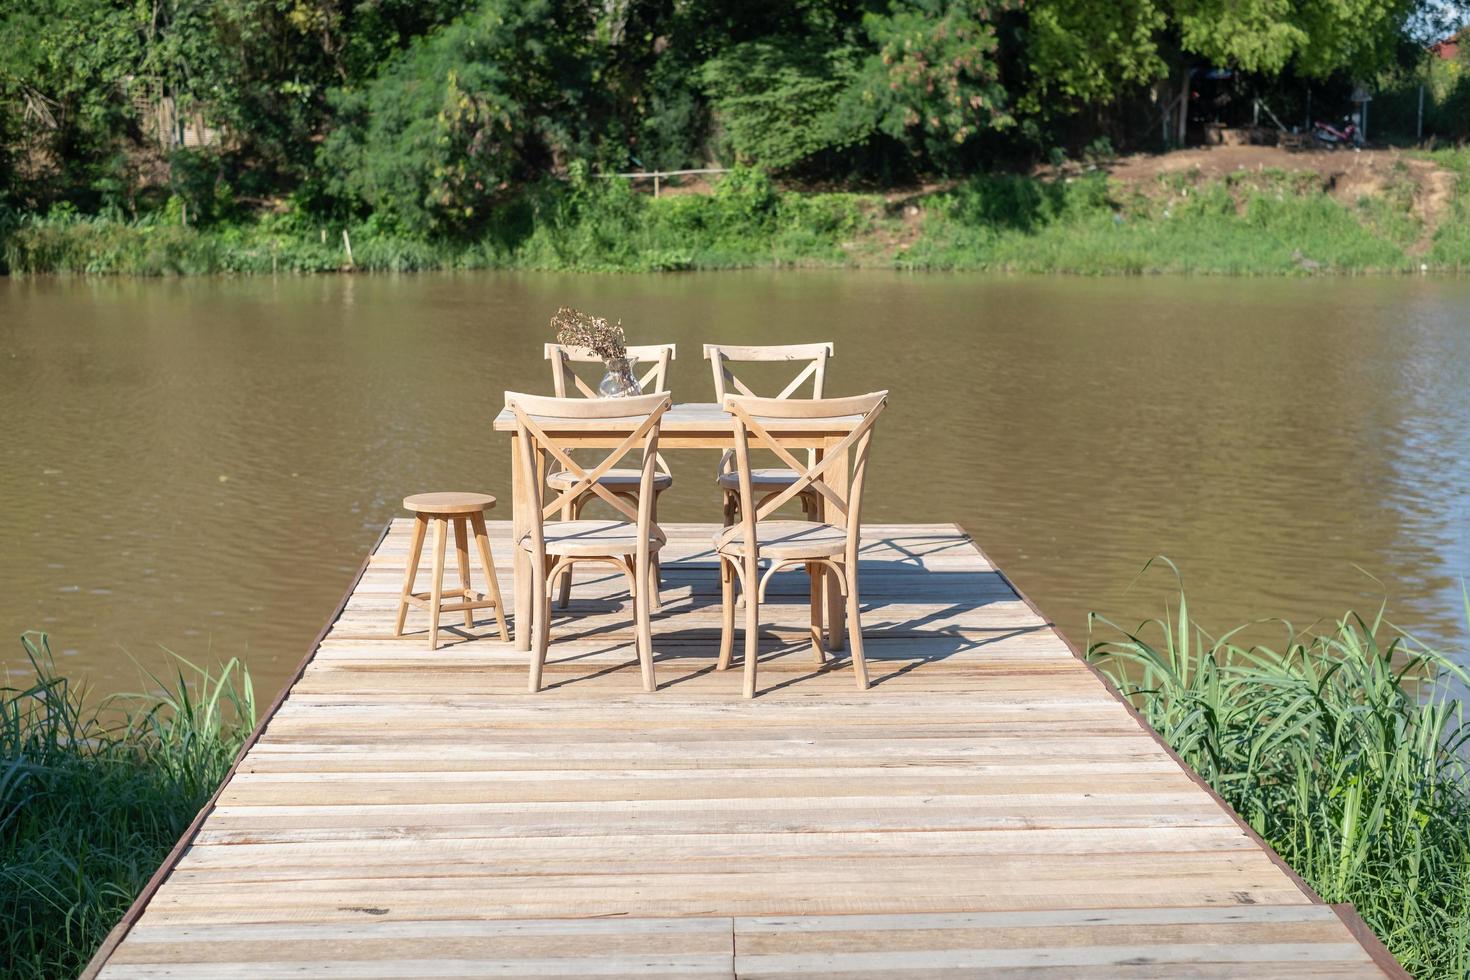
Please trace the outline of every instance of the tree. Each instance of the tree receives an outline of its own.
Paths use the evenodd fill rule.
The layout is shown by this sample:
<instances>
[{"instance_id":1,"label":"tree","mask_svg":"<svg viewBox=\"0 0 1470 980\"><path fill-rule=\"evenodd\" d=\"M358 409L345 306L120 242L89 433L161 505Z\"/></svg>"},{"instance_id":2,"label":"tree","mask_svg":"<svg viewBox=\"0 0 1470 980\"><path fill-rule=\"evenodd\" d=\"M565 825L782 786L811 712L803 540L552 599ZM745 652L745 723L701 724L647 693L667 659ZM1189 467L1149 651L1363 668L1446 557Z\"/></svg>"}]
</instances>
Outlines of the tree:
<instances>
[{"instance_id":1,"label":"tree","mask_svg":"<svg viewBox=\"0 0 1470 980\"><path fill-rule=\"evenodd\" d=\"M840 149L866 139L874 131L871 114L849 111L852 100L845 98L859 82L862 53L852 46L831 48L814 40L794 41L785 38L753 40L736 44L704 64L699 75L738 162L776 169L793 166L819 153Z\"/></svg>"},{"instance_id":2,"label":"tree","mask_svg":"<svg viewBox=\"0 0 1470 980\"><path fill-rule=\"evenodd\" d=\"M332 190L411 230L456 231L475 227L514 182L533 179L553 164L590 149L587 115L596 112L590 48L594 21L592 6L579 0L487 0L474 11L415 42L364 86L342 89L332 97L338 123L321 148L320 163L328 174Z\"/></svg>"},{"instance_id":3,"label":"tree","mask_svg":"<svg viewBox=\"0 0 1470 980\"><path fill-rule=\"evenodd\" d=\"M0 129L15 134L19 144L15 176L24 202L35 208L57 197L74 197L91 207L99 200L100 185L117 166L114 156L119 135L136 128L134 114L128 96L128 84L143 55L132 5L84 0L12 0L0 15L0 111L8 116Z\"/></svg>"},{"instance_id":4,"label":"tree","mask_svg":"<svg viewBox=\"0 0 1470 980\"><path fill-rule=\"evenodd\" d=\"M1147 85L1168 71L1159 49L1159 38L1168 23L1165 10L1157 0L1118 2L1111 0L1037 0L1026 7L1025 58L1031 83L1018 95L1021 109L1044 117L1069 112L1081 107L1109 102L1136 86Z\"/></svg>"},{"instance_id":5,"label":"tree","mask_svg":"<svg viewBox=\"0 0 1470 980\"><path fill-rule=\"evenodd\" d=\"M942 0L895 0L886 13L865 16L865 30L876 51L868 60L861 98L871 109L876 129L917 146L940 160L984 131L1007 128L1015 121L995 56L998 45L995 16L1014 6L1008 0L992 3L975 0L947 3Z\"/></svg>"}]
</instances>

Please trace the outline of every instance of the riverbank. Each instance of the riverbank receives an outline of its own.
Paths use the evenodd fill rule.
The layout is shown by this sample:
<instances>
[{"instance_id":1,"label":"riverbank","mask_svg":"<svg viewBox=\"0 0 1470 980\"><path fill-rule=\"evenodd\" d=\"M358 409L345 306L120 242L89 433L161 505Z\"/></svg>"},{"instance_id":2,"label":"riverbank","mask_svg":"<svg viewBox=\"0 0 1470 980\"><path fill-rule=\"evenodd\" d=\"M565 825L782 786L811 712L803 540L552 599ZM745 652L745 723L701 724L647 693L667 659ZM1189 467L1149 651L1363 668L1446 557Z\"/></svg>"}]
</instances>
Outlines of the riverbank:
<instances>
[{"instance_id":1,"label":"riverbank","mask_svg":"<svg viewBox=\"0 0 1470 980\"><path fill-rule=\"evenodd\" d=\"M713 184L655 197L623 181L583 178L540 183L501 205L478 238L426 239L386 227L375 219L325 226L283 209L204 229L186 224L177 209L133 220L65 213L23 217L1 232L4 265L11 274L116 275L282 274L473 269L634 272L773 267L839 267L1112 274L1172 273L1295 276L1321 274L1457 272L1470 268L1470 151L1287 154L1270 148L1228 147L1086 166L1070 165L1026 175L987 175L910 192L809 191L784 188L757 171L735 171Z\"/></svg>"}]
</instances>

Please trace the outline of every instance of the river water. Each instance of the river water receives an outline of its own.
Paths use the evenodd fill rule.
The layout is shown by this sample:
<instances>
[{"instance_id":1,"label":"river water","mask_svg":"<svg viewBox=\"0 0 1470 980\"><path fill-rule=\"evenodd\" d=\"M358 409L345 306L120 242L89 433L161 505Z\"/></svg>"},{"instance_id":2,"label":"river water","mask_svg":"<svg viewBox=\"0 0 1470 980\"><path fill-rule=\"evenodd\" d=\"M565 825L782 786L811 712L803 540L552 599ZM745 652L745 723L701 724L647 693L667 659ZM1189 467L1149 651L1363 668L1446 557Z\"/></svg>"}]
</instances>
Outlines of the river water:
<instances>
[{"instance_id":1,"label":"river water","mask_svg":"<svg viewBox=\"0 0 1470 980\"><path fill-rule=\"evenodd\" d=\"M550 391L541 349L551 312L564 303L623 320L631 342L678 342L672 385L676 400L710 401L713 387L699 344L836 341L828 392L892 391L875 443L867 519L960 522L1070 636L1085 643L1089 609L1129 622L1160 613L1169 573L1138 574L1151 555L1167 555L1181 568L1194 615L1219 628L1274 615L1305 625L1389 599L1391 620L1463 654L1467 646L1459 577L1470 572L1470 281L1437 279L1075 279L800 271L631 276L507 274L117 281L0 280L0 665L22 666L21 630L47 630L63 669L102 692L139 689L138 666L165 666L165 648L202 663L245 657L264 699L281 685L329 613L376 534L407 492L450 487L508 494L508 444L488 428L507 388ZM676 486L660 506L666 519L718 521L712 456L676 455Z\"/></svg>"}]
</instances>

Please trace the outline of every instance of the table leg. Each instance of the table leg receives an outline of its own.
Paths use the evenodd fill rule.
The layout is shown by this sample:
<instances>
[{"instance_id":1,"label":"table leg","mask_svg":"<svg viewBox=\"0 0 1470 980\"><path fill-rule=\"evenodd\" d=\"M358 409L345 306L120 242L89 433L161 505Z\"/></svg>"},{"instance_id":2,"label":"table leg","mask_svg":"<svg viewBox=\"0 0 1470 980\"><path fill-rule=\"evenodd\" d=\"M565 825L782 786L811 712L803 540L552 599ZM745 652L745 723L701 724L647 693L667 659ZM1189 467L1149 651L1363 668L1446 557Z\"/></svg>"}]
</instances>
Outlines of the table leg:
<instances>
[{"instance_id":1,"label":"table leg","mask_svg":"<svg viewBox=\"0 0 1470 980\"><path fill-rule=\"evenodd\" d=\"M832 651L842 650L845 646L846 605L833 572L828 571L829 577L825 590L827 613L828 647ZM832 464L823 474L823 481L845 502L849 497L849 465L848 452L844 449ZM845 516L824 497L823 502L824 520L830 524L845 527L847 523ZM842 436L830 437L823 451L824 458L832 453L841 442Z\"/></svg>"},{"instance_id":2,"label":"table leg","mask_svg":"<svg viewBox=\"0 0 1470 980\"><path fill-rule=\"evenodd\" d=\"M521 457L519 433L514 433L511 438L512 500L513 529L511 546L513 553L513 588L515 604L514 634L516 650L530 651L532 632L532 598L530 557L520 546L520 540L528 531L529 503L527 499L529 488Z\"/></svg>"}]
</instances>

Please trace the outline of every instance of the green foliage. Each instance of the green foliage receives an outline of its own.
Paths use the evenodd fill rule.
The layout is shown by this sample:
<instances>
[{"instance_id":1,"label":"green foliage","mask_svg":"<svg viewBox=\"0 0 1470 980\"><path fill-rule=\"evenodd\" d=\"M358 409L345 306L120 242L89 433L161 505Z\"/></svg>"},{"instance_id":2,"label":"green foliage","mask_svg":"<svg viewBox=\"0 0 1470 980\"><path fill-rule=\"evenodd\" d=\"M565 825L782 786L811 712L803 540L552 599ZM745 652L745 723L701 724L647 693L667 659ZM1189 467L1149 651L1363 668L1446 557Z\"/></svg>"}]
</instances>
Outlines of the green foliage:
<instances>
[{"instance_id":1,"label":"green foliage","mask_svg":"<svg viewBox=\"0 0 1470 980\"><path fill-rule=\"evenodd\" d=\"M118 135L134 128L133 113L126 96L132 70L143 59L133 6L127 3L86 0L14 0L0 8L0 113L7 117L0 125L0 132L15 140L10 187L31 209L60 197L70 197L89 209L98 205L98 182L115 174L114 151Z\"/></svg>"},{"instance_id":2,"label":"green foliage","mask_svg":"<svg viewBox=\"0 0 1470 980\"><path fill-rule=\"evenodd\" d=\"M986 175L924 198L916 225L898 215L877 195L783 191L762 171L740 168L717 180L711 193L668 193L657 199L622 179L598 179L587 163L570 163L566 180L547 179L491 204L480 232L454 237L416 235L379 214L347 222L319 220L309 212L291 212L207 227L183 226L179 197L166 210L131 220L88 217L60 207L47 217L23 217L3 240L5 261L15 273L174 275L200 273L288 273L472 268L637 271L796 265L873 265L917 269L985 269L1093 274L1183 273L1267 275L1411 271L1426 263L1434 269L1470 268L1470 183L1464 175L1435 228L1426 227L1407 167L1376 193L1351 202L1334 199L1314 172L1250 171L1207 182L1196 172L1165 174L1152 192L1124 191L1100 172L1053 180L1017 175ZM1440 152L1434 158L1444 167L1469 167L1465 153ZM350 263L343 242L344 228L353 244Z\"/></svg>"},{"instance_id":3,"label":"green foliage","mask_svg":"<svg viewBox=\"0 0 1470 980\"><path fill-rule=\"evenodd\" d=\"M589 5L573 0L488 0L470 14L411 45L364 88L343 90L335 98L339 124L322 147L321 162L335 191L360 201L401 228L425 231L459 231L479 225L512 181L530 176L534 164L585 147L586 131L581 108L566 98L567 87L586 90L589 66L583 44L591 26Z\"/></svg>"},{"instance_id":4,"label":"green foliage","mask_svg":"<svg viewBox=\"0 0 1470 980\"><path fill-rule=\"evenodd\" d=\"M1257 74L1243 83L1257 90L1283 75L1329 79L1318 96L1329 102L1355 77L1393 77L1383 107L1408 104L1412 30L1439 15L1429 0L1125 0L793 0L692 0L626 3L562 0L18 0L0 7L0 196L32 215L64 200L86 214L141 219L177 197L202 224L236 221L244 211L276 211L285 197L316 223L375 220L401 238L494 239L493 214L526 213L515 201L578 158L605 172L733 162L820 179L904 180L1026 162L1047 146L1082 147L1106 136L1123 149L1157 138L1156 84L1185 66L1216 62ZM1466 135L1470 87L1448 83L1449 68L1431 66L1430 132L1455 138ZM170 118L206 128L209 146L178 152Z\"/></svg>"},{"instance_id":5,"label":"green foliage","mask_svg":"<svg viewBox=\"0 0 1470 980\"><path fill-rule=\"evenodd\" d=\"M1470 725L1450 686L1470 679L1451 659L1401 636L1389 639L1382 618L1344 617L1332 631L1318 635L1289 634L1281 649L1239 643L1240 629L1216 639L1191 621L1182 595L1174 614L1131 631L1097 618L1093 621L1108 634L1088 652L1166 741L1328 902L1351 902L1409 973L1422 978L1461 978L1470 973Z\"/></svg>"},{"instance_id":6,"label":"green foliage","mask_svg":"<svg viewBox=\"0 0 1470 980\"><path fill-rule=\"evenodd\" d=\"M151 676L147 680L161 693L113 698L98 706L89 704L86 691L57 676L44 635L26 633L22 640L35 677L26 686L0 688L0 951L8 976L22 980L76 975L223 778L256 719L248 670L232 660L215 675L183 662L171 685Z\"/></svg>"},{"instance_id":7,"label":"green foliage","mask_svg":"<svg viewBox=\"0 0 1470 980\"><path fill-rule=\"evenodd\" d=\"M1167 24L1165 10L1152 0L1118 3L1107 0L1039 0L1029 6L1027 60L1033 83L1024 91L1022 105L1027 111L1044 115L1114 100L1130 86L1148 84L1166 72L1157 37Z\"/></svg>"},{"instance_id":8,"label":"green foliage","mask_svg":"<svg viewBox=\"0 0 1470 980\"><path fill-rule=\"evenodd\" d=\"M923 237L899 261L904 267L945 269L970 268L1103 274L1167 272L1298 275L1316 272L1397 271L1417 267L1404 251L1419 230L1414 218L1391 204L1372 202L1352 209L1330 198L1315 184L1301 184L1285 173L1276 179L1264 174L1254 184L1226 181L1193 186L1186 176L1178 177L1175 195L1115 201L1105 178L1098 174L1068 182L992 176L974 178L930 204Z\"/></svg>"},{"instance_id":9,"label":"green foliage","mask_svg":"<svg viewBox=\"0 0 1470 980\"><path fill-rule=\"evenodd\" d=\"M1289 67L1307 77L1324 78L1339 70L1362 78L1385 66L1395 57L1409 18L1418 5L1410 0L1332 0L1328 2L1294 3L1284 0L1171 0L1182 48L1214 64L1236 66L1246 71L1278 74Z\"/></svg>"},{"instance_id":10,"label":"green foliage","mask_svg":"<svg viewBox=\"0 0 1470 980\"><path fill-rule=\"evenodd\" d=\"M864 25L878 52L870 62L863 98L875 108L877 128L898 139L918 138L929 152L943 158L953 146L961 145L987 129L1003 128L1014 122L995 56L998 45L994 15L1010 7L1010 2L912 0L892 4L887 15L867 14Z\"/></svg>"},{"instance_id":11,"label":"green foliage","mask_svg":"<svg viewBox=\"0 0 1470 980\"><path fill-rule=\"evenodd\" d=\"M847 194L815 195L782 194L759 171L735 170L719 181L712 195L678 195L655 200L636 193L622 180L593 181L574 175L569 192L545 191L537 198L533 233L496 257L495 264L540 269L591 269L603 271L648 271L776 265L841 264L848 260L840 244L861 232L866 223L865 198Z\"/></svg>"},{"instance_id":12,"label":"green foliage","mask_svg":"<svg viewBox=\"0 0 1470 980\"><path fill-rule=\"evenodd\" d=\"M737 161L777 170L793 166L819 153L843 148L866 139L873 131L872 121L852 112L851 93L859 78L860 52L852 46L830 48L823 43L785 44L765 39L737 44L704 64L700 76Z\"/></svg>"}]
</instances>

